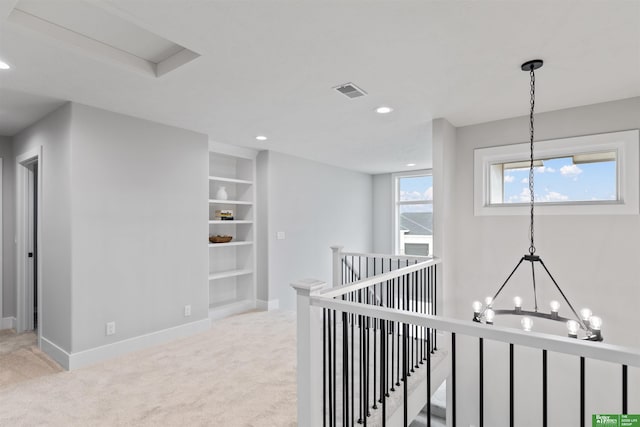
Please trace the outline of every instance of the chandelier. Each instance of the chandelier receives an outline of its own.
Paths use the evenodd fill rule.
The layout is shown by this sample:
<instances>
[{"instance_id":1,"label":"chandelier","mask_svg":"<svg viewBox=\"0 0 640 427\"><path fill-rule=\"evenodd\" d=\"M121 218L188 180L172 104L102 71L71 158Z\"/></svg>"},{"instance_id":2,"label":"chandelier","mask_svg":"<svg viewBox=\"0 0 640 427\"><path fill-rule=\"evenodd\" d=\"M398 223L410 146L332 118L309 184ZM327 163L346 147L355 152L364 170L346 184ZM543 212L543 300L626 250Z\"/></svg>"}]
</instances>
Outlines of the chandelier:
<instances>
[{"instance_id":1,"label":"chandelier","mask_svg":"<svg viewBox=\"0 0 640 427\"><path fill-rule=\"evenodd\" d=\"M530 112L529 116L530 140L530 157L528 182L530 195L530 244L528 253L523 256L493 297L486 297L484 306L480 301L473 302L473 321L492 325L496 315L513 315L522 316L521 325L525 331L531 331L533 324L533 318L541 318L566 323L569 337L576 338L580 335L582 339L594 341L603 341L601 332L602 320L586 308L581 310L578 314L544 263L541 257L535 254L536 250L534 242L534 121L535 95L535 70L543 66L543 60L536 59L522 63L521 70L530 72ZM527 310L522 307L523 299L517 296L513 299L513 309L500 309L494 308L494 303L511 278L521 265L527 262L531 263L531 269L534 303L534 310ZM560 315L560 302L554 300L549 303L550 313L539 311L536 285L535 264L540 264L553 283L573 316L573 318L568 318Z\"/></svg>"}]
</instances>

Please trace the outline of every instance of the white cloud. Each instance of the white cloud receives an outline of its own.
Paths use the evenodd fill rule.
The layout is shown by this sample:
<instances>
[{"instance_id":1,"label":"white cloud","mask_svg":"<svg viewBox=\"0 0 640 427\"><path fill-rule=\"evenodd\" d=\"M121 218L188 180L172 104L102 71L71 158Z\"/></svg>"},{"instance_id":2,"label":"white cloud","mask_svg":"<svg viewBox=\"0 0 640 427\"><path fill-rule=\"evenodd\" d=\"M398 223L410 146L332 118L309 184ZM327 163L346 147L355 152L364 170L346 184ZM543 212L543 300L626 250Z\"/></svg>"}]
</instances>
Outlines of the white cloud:
<instances>
[{"instance_id":1,"label":"white cloud","mask_svg":"<svg viewBox=\"0 0 640 427\"><path fill-rule=\"evenodd\" d=\"M577 176L581 174L582 173L582 169L580 169L577 165L574 164L570 165L566 165L561 167L560 172L563 176L571 177L569 178L577 179Z\"/></svg>"},{"instance_id":2,"label":"white cloud","mask_svg":"<svg viewBox=\"0 0 640 427\"><path fill-rule=\"evenodd\" d=\"M570 198L566 195L556 192L552 191L548 191L542 198L542 201L550 202L554 202L565 201L569 199Z\"/></svg>"},{"instance_id":3,"label":"white cloud","mask_svg":"<svg viewBox=\"0 0 640 427\"><path fill-rule=\"evenodd\" d=\"M513 175L505 175L504 178L504 182L509 183L510 183L514 182L515 178Z\"/></svg>"},{"instance_id":4,"label":"white cloud","mask_svg":"<svg viewBox=\"0 0 640 427\"><path fill-rule=\"evenodd\" d=\"M569 196L554 191L550 191L547 189L545 189L546 193L542 196L538 194L536 195L535 200L537 202L560 202L569 200ZM516 195L510 196L508 201L512 203L530 203L530 192L528 188L523 188L521 192Z\"/></svg>"},{"instance_id":5,"label":"white cloud","mask_svg":"<svg viewBox=\"0 0 640 427\"><path fill-rule=\"evenodd\" d=\"M529 180L528 182L528 178L523 178L520 182L523 184L528 184Z\"/></svg>"},{"instance_id":6,"label":"white cloud","mask_svg":"<svg viewBox=\"0 0 640 427\"><path fill-rule=\"evenodd\" d=\"M433 188L429 187L424 193L417 191L400 191L401 200L409 201L432 200L433 196Z\"/></svg>"}]
</instances>

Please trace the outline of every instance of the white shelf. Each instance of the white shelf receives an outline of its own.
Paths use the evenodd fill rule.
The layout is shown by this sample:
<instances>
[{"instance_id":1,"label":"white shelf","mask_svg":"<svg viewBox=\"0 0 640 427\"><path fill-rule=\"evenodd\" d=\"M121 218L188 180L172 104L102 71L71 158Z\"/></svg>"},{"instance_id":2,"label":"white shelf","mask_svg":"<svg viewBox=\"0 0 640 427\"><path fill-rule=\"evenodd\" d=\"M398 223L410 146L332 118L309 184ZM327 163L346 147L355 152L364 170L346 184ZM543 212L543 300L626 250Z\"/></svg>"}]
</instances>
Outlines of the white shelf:
<instances>
[{"instance_id":1,"label":"white shelf","mask_svg":"<svg viewBox=\"0 0 640 427\"><path fill-rule=\"evenodd\" d=\"M216 176L209 176L209 181L225 182L243 184L245 184L249 185L253 184L253 181L239 179L222 177Z\"/></svg>"},{"instance_id":2,"label":"white shelf","mask_svg":"<svg viewBox=\"0 0 640 427\"><path fill-rule=\"evenodd\" d=\"M227 200L209 199L209 203L212 204L225 204L246 205L252 205L253 203L254 202L247 201L231 200Z\"/></svg>"},{"instance_id":3,"label":"white shelf","mask_svg":"<svg viewBox=\"0 0 640 427\"><path fill-rule=\"evenodd\" d=\"M213 273L209 274L209 280L213 280L233 277L245 275L252 274L253 271L249 269L239 269L237 270L231 270Z\"/></svg>"},{"instance_id":4,"label":"white shelf","mask_svg":"<svg viewBox=\"0 0 640 427\"><path fill-rule=\"evenodd\" d=\"M209 158L208 191L209 214L208 221L210 234L225 234L234 236L233 240L227 243L209 243L208 298L210 319L215 320L256 309L256 297L256 238L257 218L254 212L256 207L256 165L254 156L246 157L230 153L223 149L218 153L210 146ZM233 220L226 220L214 215L214 211L220 209L230 209L235 214ZM218 192L224 186L227 193L226 200L218 199ZM210 248L231 248L217 250Z\"/></svg>"},{"instance_id":5,"label":"white shelf","mask_svg":"<svg viewBox=\"0 0 640 427\"><path fill-rule=\"evenodd\" d=\"M236 246L251 245L254 243L250 241L231 241L233 242L223 243L209 243L209 247L221 247Z\"/></svg>"},{"instance_id":6,"label":"white shelf","mask_svg":"<svg viewBox=\"0 0 640 427\"><path fill-rule=\"evenodd\" d=\"M256 308L256 304L255 300L249 299L232 299L234 300L220 301L209 305L209 319L218 319L232 315L252 310Z\"/></svg>"}]
</instances>

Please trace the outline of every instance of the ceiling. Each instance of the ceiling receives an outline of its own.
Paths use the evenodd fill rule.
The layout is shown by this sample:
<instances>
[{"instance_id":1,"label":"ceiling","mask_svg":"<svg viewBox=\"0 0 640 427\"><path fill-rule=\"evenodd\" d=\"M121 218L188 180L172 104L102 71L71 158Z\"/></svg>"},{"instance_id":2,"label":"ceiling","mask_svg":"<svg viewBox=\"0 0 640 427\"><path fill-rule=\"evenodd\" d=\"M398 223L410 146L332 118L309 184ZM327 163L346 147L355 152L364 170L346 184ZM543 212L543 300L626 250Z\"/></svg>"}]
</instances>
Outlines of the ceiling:
<instances>
[{"instance_id":1,"label":"ceiling","mask_svg":"<svg viewBox=\"0 0 640 427\"><path fill-rule=\"evenodd\" d=\"M11 135L68 100L205 133L214 141L261 149L270 149L371 174L431 166L431 119L442 117L459 126L525 115L529 106L528 75L518 68L523 61L540 57L546 64L537 74L537 112L640 96L640 1L530 0L428 1L218 0L86 0L154 34L197 53L200 57L160 77L141 74L105 57L100 57L17 24L7 19L17 0L0 0L0 58L12 66L12 70L0 71L0 134ZM369 95L351 100L331 88L352 81ZM31 0L57 3L72 15L81 13L69 0ZM395 109L388 115L375 114L374 109L383 104ZM268 135L267 142L255 141L255 135Z\"/></svg>"}]
</instances>

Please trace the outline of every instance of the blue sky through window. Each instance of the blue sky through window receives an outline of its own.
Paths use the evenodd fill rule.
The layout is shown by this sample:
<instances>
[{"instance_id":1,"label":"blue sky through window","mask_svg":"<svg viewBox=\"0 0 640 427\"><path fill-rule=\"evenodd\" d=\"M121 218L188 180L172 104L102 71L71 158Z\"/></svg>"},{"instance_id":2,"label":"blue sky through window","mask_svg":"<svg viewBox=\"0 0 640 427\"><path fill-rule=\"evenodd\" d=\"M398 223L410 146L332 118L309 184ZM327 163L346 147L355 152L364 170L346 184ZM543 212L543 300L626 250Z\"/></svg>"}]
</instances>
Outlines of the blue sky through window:
<instances>
[{"instance_id":1,"label":"blue sky through window","mask_svg":"<svg viewBox=\"0 0 640 427\"><path fill-rule=\"evenodd\" d=\"M423 176L407 177L402 177L399 179L400 183L400 201L432 200L433 196L432 194L433 190L432 185L432 176L428 175Z\"/></svg>"},{"instance_id":2,"label":"blue sky through window","mask_svg":"<svg viewBox=\"0 0 640 427\"><path fill-rule=\"evenodd\" d=\"M574 164L571 157L544 160L543 166L534 168L535 192L535 202L564 202L617 200L616 161L611 161ZM527 203L531 200L528 185L529 168L509 169L504 171L504 203Z\"/></svg>"}]
</instances>

